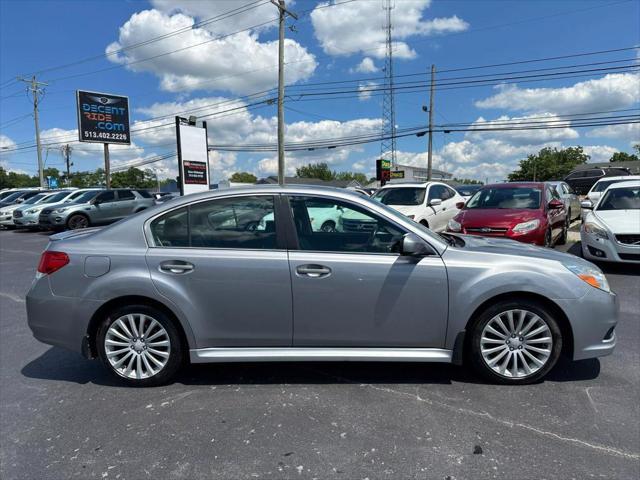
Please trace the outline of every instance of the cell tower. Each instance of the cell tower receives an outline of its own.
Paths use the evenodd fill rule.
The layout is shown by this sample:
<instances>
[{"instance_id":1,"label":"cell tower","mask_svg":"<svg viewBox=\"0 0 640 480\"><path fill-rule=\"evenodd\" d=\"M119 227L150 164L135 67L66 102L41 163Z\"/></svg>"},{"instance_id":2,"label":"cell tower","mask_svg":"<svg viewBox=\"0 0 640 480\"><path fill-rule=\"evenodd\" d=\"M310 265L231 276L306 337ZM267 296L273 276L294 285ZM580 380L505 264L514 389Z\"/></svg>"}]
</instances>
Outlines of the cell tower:
<instances>
[{"instance_id":1,"label":"cell tower","mask_svg":"<svg viewBox=\"0 0 640 480\"><path fill-rule=\"evenodd\" d=\"M380 158L391 161L392 167L395 171L397 169L396 146L396 140L395 136L396 132L394 90L393 58L392 29L392 10L395 6L392 0L383 0L383 8L386 14L386 22L384 27L386 35L386 50L384 71L385 75L384 90L382 106L382 121L383 119L382 132L381 151Z\"/></svg>"}]
</instances>

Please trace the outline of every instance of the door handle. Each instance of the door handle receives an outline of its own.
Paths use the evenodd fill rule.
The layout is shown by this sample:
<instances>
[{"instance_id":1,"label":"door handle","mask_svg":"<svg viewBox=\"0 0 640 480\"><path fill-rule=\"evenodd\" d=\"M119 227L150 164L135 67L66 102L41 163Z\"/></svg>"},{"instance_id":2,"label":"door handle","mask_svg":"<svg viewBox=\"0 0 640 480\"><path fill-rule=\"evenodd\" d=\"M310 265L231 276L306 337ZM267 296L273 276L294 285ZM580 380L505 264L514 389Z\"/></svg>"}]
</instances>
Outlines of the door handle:
<instances>
[{"instance_id":1,"label":"door handle","mask_svg":"<svg viewBox=\"0 0 640 480\"><path fill-rule=\"evenodd\" d=\"M175 261L170 261L162 262L159 267L161 271L169 273L177 274L181 274L188 273L194 270L194 265L188 262L173 260Z\"/></svg>"},{"instance_id":2,"label":"door handle","mask_svg":"<svg viewBox=\"0 0 640 480\"><path fill-rule=\"evenodd\" d=\"M312 264L306 265L301 265L296 268L296 272L301 275L304 275L312 278L316 278L325 277L331 274L331 269L325 266Z\"/></svg>"}]
</instances>

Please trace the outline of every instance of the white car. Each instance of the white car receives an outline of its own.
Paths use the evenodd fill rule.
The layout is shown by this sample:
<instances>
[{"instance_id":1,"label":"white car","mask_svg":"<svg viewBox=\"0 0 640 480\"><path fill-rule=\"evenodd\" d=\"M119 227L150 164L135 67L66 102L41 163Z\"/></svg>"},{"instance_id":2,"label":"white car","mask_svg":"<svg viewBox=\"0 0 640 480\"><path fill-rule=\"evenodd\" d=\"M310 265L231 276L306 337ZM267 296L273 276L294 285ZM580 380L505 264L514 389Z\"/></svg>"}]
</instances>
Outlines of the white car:
<instances>
[{"instance_id":1,"label":"white car","mask_svg":"<svg viewBox=\"0 0 640 480\"><path fill-rule=\"evenodd\" d=\"M460 207L464 205L465 199L456 190L441 182L427 182L423 183L400 183L386 185L377 191L372 198L396 210L417 222L437 232L445 230L449 220L457 214Z\"/></svg>"},{"instance_id":2,"label":"white car","mask_svg":"<svg viewBox=\"0 0 640 480\"><path fill-rule=\"evenodd\" d=\"M640 180L614 183L606 189L595 207L589 200L585 201L581 204L588 212L581 228L581 241L583 257L587 259L640 264Z\"/></svg>"},{"instance_id":3,"label":"white car","mask_svg":"<svg viewBox=\"0 0 640 480\"><path fill-rule=\"evenodd\" d=\"M626 175L628 176L623 176L603 177L594 184L589 191L586 196L585 200L589 200L594 205L596 204L605 190L611 185L615 183L621 182L632 181L640 180L640 175ZM583 217L588 212L582 211Z\"/></svg>"},{"instance_id":4,"label":"white car","mask_svg":"<svg viewBox=\"0 0 640 480\"><path fill-rule=\"evenodd\" d=\"M315 232L323 231L324 232L331 232L342 231L342 222L343 210L336 205L329 205L325 203L317 203L309 202L307 210L312 229ZM262 218L257 226L256 230L266 230L268 221L274 221L274 214L270 213Z\"/></svg>"}]
</instances>

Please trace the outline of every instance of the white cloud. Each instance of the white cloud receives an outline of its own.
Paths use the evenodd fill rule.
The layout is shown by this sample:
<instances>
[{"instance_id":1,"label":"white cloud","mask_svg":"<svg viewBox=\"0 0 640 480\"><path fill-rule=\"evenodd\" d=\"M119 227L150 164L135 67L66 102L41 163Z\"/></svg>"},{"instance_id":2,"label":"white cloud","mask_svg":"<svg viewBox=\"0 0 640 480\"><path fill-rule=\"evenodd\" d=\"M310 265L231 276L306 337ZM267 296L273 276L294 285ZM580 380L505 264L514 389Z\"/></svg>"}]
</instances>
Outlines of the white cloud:
<instances>
[{"instance_id":1,"label":"white cloud","mask_svg":"<svg viewBox=\"0 0 640 480\"><path fill-rule=\"evenodd\" d=\"M494 120L487 120L480 116L470 128L475 130L466 133L465 138L473 140L480 140L491 138L504 140L517 145L528 145L556 141L575 139L580 136L576 130L568 127L561 128L518 130L482 131L482 129L517 128L544 126L544 122L548 122L549 125L556 126L567 125L566 119L550 113L525 116L511 117L504 115Z\"/></svg>"},{"instance_id":2,"label":"white cloud","mask_svg":"<svg viewBox=\"0 0 640 480\"><path fill-rule=\"evenodd\" d=\"M385 14L380 1L362 1L326 8L317 8L310 14L315 34L326 54L339 56L352 54L359 51L377 58L383 58L385 54L385 32L381 27L385 22ZM396 58L413 58L417 55L404 40L414 36L430 36L467 30L469 24L457 16L427 20L422 19L425 10L430 6L431 0L404 0L395 2L395 7L392 11L394 54ZM318 7L326 6L330 2L323 2Z\"/></svg>"},{"instance_id":3,"label":"white cloud","mask_svg":"<svg viewBox=\"0 0 640 480\"><path fill-rule=\"evenodd\" d=\"M12 150L16 147L16 143L9 137L3 134L0 134L0 152L7 153L8 150Z\"/></svg>"},{"instance_id":4,"label":"white cloud","mask_svg":"<svg viewBox=\"0 0 640 480\"><path fill-rule=\"evenodd\" d=\"M639 143L640 143L640 124L637 123L633 124L629 124L611 125L594 128L587 133L587 137L594 137L618 139L628 141L630 146Z\"/></svg>"},{"instance_id":5,"label":"white cloud","mask_svg":"<svg viewBox=\"0 0 640 480\"><path fill-rule=\"evenodd\" d=\"M613 154L620 151L619 149L611 146L603 145L595 145L591 146L583 146L583 152L590 156L590 163L604 162L609 161Z\"/></svg>"},{"instance_id":6,"label":"white cloud","mask_svg":"<svg viewBox=\"0 0 640 480\"><path fill-rule=\"evenodd\" d=\"M219 40L220 33L229 33L225 28L236 31L236 27L230 28L226 20L201 27L192 28L197 18L181 13L171 13L180 10L210 15L214 11L223 10L217 2L180 2L179 7L167 9L168 13L153 9L136 13L120 28L118 40L106 47L106 53L113 53L107 58L116 63L132 63L125 68L137 72L148 71L159 77L161 89L173 92L200 90L217 91L224 90L239 94L244 94L273 87L277 84L277 41L260 42L258 31L244 31ZM284 44L286 61L285 78L287 83L294 83L312 75L317 65L315 57L294 40L286 39ZM114 54L118 50L146 40L170 33L180 29L186 29L183 33ZM249 26L253 23L242 14L235 21ZM179 51L169 55L165 53L175 50ZM167 7L169 2L158 2Z\"/></svg>"},{"instance_id":7,"label":"white cloud","mask_svg":"<svg viewBox=\"0 0 640 480\"><path fill-rule=\"evenodd\" d=\"M104 154L104 149L103 144L93 143L73 143L78 137L78 133L77 129L62 129L57 127L41 131L42 138L46 138L48 143L52 143L66 141L70 141L72 149L72 157L78 156L83 157L98 157L102 158ZM116 160L123 160L141 158L145 150L133 141L130 145L121 145L111 144L109 147L110 158ZM60 150L63 144L52 146L51 151L56 150ZM77 165L78 169L81 166Z\"/></svg>"},{"instance_id":8,"label":"white cloud","mask_svg":"<svg viewBox=\"0 0 640 480\"><path fill-rule=\"evenodd\" d=\"M379 71L379 68L375 64L373 59L369 57L366 57L351 71L361 73L373 73Z\"/></svg>"},{"instance_id":9,"label":"white cloud","mask_svg":"<svg viewBox=\"0 0 640 480\"><path fill-rule=\"evenodd\" d=\"M370 99L372 95L372 90L380 84L373 82L365 82L359 84L358 87L359 92L358 97L360 101L366 101Z\"/></svg>"},{"instance_id":10,"label":"white cloud","mask_svg":"<svg viewBox=\"0 0 640 480\"><path fill-rule=\"evenodd\" d=\"M589 80L577 83L570 87L552 88L521 88L515 85L511 86L502 85L495 87L500 93L474 103L477 108L496 108L521 111L534 112L542 111L563 114L602 111L624 108L636 104L640 99L640 74L624 73L622 74L609 74L601 78Z\"/></svg>"}]
</instances>

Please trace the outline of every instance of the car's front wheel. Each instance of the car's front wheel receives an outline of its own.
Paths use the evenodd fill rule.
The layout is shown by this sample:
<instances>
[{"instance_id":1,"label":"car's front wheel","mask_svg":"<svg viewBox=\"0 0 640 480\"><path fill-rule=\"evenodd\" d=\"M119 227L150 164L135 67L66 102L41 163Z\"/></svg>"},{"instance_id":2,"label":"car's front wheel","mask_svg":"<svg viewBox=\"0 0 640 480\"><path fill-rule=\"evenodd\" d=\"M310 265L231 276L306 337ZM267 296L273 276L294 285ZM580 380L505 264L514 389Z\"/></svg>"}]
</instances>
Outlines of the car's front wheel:
<instances>
[{"instance_id":1,"label":"car's front wheel","mask_svg":"<svg viewBox=\"0 0 640 480\"><path fill-rule=\"evenodd\" d=\"M67 228L71 230L81 229L82 228L86 228L90 226L90 222L87 216L82 214L72 214L67 221Z\"/></svg>"},{"instance_id":2,"label":"car's front wheel","mask_svg":"<svg viewBox=\"0 0 640 480\"><path fill-rule=\"evenodd\" d=\"M107 315L97 332L96 345L100 359L108 369L126 383L133 386L155 386L164 384L170 381L181 366L183 359L183 351L178 331L173 321L161 310L145 305L133 305L119 308Z\"/></svg>"},{"instance_id":3,"label":"car's front wheel","mask_svg":"<svg viewBox=\"0 0 640 480\"><path fill-rule=\"evenodd\" d=\"M478 316L471 331L470 359L474 368L486 378L496 383L509 384L529 384L542 379L553 367L557 361L562 349L562 336L558 323L551 313L542 304L528 300L502 301L490 307Z\"/></svg>"}]
</instances>

